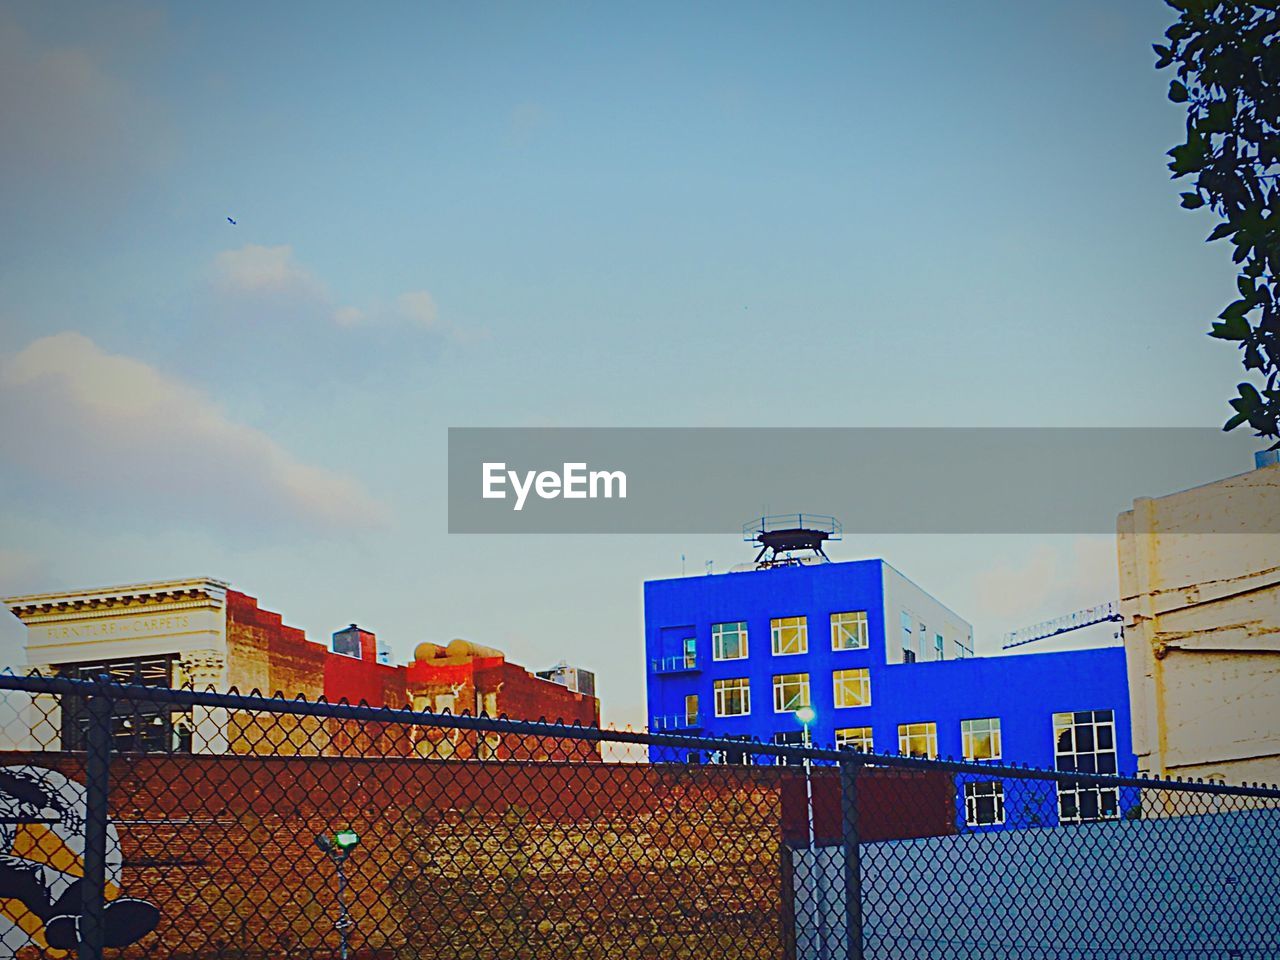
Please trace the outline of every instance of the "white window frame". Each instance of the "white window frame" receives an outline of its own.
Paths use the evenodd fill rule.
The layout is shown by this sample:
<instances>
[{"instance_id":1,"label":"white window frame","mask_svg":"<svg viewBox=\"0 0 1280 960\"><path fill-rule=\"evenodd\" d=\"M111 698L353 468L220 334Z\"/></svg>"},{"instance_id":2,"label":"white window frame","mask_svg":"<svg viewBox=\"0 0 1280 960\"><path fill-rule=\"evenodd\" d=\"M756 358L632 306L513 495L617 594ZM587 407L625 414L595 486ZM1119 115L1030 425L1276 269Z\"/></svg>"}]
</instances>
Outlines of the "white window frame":
<instances>
[{"instance_id":1,"label":"white window frame","mask_svg":"<svg viewBox=\"0 0 1280 960\"><path fill-rule=\"evenodd\" d=\"M871 706L872 698L870 672L869 668L851 668L833 671L832 675L834 706L841 709L846 708L858 708ZM862 695L861 702L848 702L845 694L849 689L847 685L852 682L856 683Z\"/></svg>"},{"instance_id":2,"label":"white window frame","mask_svg":"<svg viewBox=\"0 0 1280 960\"><path fill-rule=\"evenodd\" d=\"M841 651L867 649L869 642L869 632L867 611L861 610L836 612L830 614L831 647L832 651ZM852 640L852 644L846 642Z\"/></svg>"},{"instance_id":3,"label":"white window frame","mask_svg":"<svg viewBox=\"0 0 1280 960\"><path fill-rule=\"evenodd\" d=\"M917 661L918 657L913 631L914 618L908 611L902 611L900 616L901 658L901 663L913 663Z\"/></svg>"},{"instance_id":4,"label":"white window frame","mask_svg":"<svg viewBox=\"0 0 1280 960\"><path fill-rule=\"evenodd\" d=\"M999 779L990 781L966 781L963 786L966 824L971 827L999 826L1006 823L1003 782ZM993 806L994 819L985 819L980 816L979 800L991 799Z\"/></svg>"},{"instance_id":5,"label":"white window frame","mask_svg":"<svg viewBox=\"0 0 1280 960\"><path fill-rule=\"evenodd\" d=\"M774 656L783 656L802 655L808 653L807 620L806 616L771 618L771 634L772 652ZM785 634L790 634L790 638L798 649L781 649L783 645L782 639Z\"/></svg>"},{"instance_id":6,"label":"white window frame","mask_svg":"<svg viewBox=\"0 0 1280 960\"><path fill-rule=\"evenodd\" d=\"M1002 739L1000 718L995 717L965 719L961 721L962 754L966 761L994 761L1002 759ZM986 736L990 738L992 752L990 756L978 756L975 747L978 737Z\"/></svg>"},{"instance_id":7,"label":"white window frame","mask_svg":"<svg viewBox=\"0 0 1280 960\"><path fill-rule=\"evenodd\" d=\"M935 661L945 661L945 640L943 634L935 634L934 643Z\"/></svg>"},{"instance_id":8,"label":"white window frame","mask_svg":"<svg viewBox=\"0 0 1280 960\"><path fill-rule=\"evenodd\" d=\"M922 736L925 740L926 753L922 756L928 759L937 759L938 755L937 746L937 723L930 721L917 722L898 725L899 753L903 755L914 756L921 756L921 754L912 754L909 749L911 740Z\"/></svg>"},{"instance_id":9,"label":"white window frame","mask_svg":"<svg viewBox=\"0 0 1280 960\"><path fill-rule=\"evenodd\" d=\"M797 710L811 705L810 696L810 678L808 672L773 675L773 701L775 713L793 713ZM799 689L793 694L791 700L785 700L785 691L788 686L795 686Z\"/></svg>"},{"instance_id":10,"label":"white window frame","mask_svg":"<svg viewBox=\"0 0 1280 960\"><path fill-rule=\"evenodd\" d=\"M1088 710L1053 713L1055 769L1068 775L1074 773L1113 775L1118 772L1118 750L1116 736L1114 710ZM1119 796L1118 788L1093 785L1066 786L1060 781L1057 785L1059 822L1066 823L1104 822L1120 819ZM1092 796L1100 815L1096 817L1083 817L1081 799L1087 795ZM1078 750L1078 731L1091 728L1093 750ZM1107 730L1111 746L1106 749L1098 749L1099 730ZM1113 771L1098 771L1099 758L1110 755ZM1094 770L1080 770L1080 758L1091 757ZM1064 813L1067 800L1074 801L1075 813L1069 816ZM1068 732L1070 736L1067 750L1062 749L1062 736ZM1077 722L1076 714L1090 714L1090 720ZM1069 758L1074 769L1063 769L1063 761ZM1108 807L1115 812L1111 815L1102 815L1102 811Z\"/></svg>"},{"instance_id":11,"label":"white window frame","mask_svg":"<svg viewBox=\"0 0 1280 960\"><path fill-rule=\"evenodd\" d=\"M751 711L749 678L726 678L713 681L715 716L720 717L749 716ZM730 694L741 693L741 711L731 713L726 711Z\"/></svg>"},{"instance_id":12,"label":"white window frame","mask_svg":"<svg viewBox=\"0 0 1280 960\"><path fill-rule=\"evenodd\" d=\"M795 746L806 747L810 746L805 731L802 729L793 731L775 732L772 737L774 745L787 746ZM802 766L806 761L802 758L787 756L774 757L774 764L780 766Z\"/></svg>"},{"instance_id":13,"label":"white window frame","mask_svg":"<svg viewBox=\"0 0 1280 960\"><path fill-rule=\"evenodd\" d=\"M835 729L835 745L837 749L852 749L859 752L870 753L874 752L874 740L871 726L859 727L841 728Z\"/></svg>"},{"instance_id":14,"label":"white window frame","mask_svg":"<svg viewBox=\"0 0 1280 960\"><path fill-rule=\"evenodd\" d=\"M748 633L746 621L731 621L733 622L713 623L711 627L712 637L712 652L714 661L728 661L746 659L748 655ZM725 656L725 638L731 635L736 639L738 653L734 656Z\"/></svg>"}]
</instances>

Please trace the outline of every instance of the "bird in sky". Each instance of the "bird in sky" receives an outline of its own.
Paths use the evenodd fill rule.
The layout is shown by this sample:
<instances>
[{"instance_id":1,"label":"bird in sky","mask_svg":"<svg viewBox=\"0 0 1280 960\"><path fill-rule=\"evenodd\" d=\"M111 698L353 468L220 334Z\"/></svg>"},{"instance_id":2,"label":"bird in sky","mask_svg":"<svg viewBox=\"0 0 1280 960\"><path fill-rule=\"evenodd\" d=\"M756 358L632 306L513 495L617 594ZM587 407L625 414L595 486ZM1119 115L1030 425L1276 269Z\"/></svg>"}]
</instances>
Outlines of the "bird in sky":
<instances>
[{"instance_id":1,"label":"bird in sky","mask_svg":"<svg viewBox=\"0 0 1280 960\"><path fill-rule=\"evenodd\" d=\"M232 225L237 225L237 221L229 216L225 219Z\"/></svg>"}]
</instances>

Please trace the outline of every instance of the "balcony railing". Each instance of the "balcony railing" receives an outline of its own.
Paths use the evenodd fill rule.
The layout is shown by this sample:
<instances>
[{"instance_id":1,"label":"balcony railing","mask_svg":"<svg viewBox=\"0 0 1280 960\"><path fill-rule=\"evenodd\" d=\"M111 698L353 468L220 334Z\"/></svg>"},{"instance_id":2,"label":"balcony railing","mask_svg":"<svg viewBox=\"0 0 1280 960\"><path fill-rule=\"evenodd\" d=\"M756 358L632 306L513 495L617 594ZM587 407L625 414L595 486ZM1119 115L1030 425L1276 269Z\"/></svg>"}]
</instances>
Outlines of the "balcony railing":
<instances>
[{"instance_id":1,"label":"balcony railing","mask_svg":"<svg viewBox=\"0 0 1280 960\"><path fill-rule=\"evenodd\" d=\"M654 716L650 728L652 732L665 731L692 730L701 729L701 713L688 713Z\"/></svg>"},{"instance_id":2,"label":"balcony railing","mask_svg":"<svg viewBox=\"0 0 1280 960\"><path fill-rule=\"evenodd\" d=\"M696 672L700 670L695 658L678 655L653 659L651 663L653 673L658 674L685 673Z\"/></svg>"}]
</instances>

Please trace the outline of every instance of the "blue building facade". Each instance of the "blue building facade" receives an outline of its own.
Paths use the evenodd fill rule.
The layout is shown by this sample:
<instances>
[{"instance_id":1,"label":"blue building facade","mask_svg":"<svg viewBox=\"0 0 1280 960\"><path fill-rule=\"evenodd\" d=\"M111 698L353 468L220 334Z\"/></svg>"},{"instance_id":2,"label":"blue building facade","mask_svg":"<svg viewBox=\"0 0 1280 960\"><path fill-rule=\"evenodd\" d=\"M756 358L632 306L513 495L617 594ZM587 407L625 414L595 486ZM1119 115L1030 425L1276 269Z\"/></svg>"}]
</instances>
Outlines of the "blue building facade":
<instances>
[{"instance_id":1,"label":"blue building facade","mask_svg":"<svg viewBox=\"0 0 1280 960\"><path fill-rule=\"evenodd\" d=\"M1125 652L1122 647L1011 656L974 657L971 626L881 559L849 562L778 566L716 575L652 581L645 583L647 702L651 730L781 743L803 744L806 734L795 712L805 705L814 711L809 733L814 744L877 752L1023 764L1069 772L1134 774ZM974 780L957 800L968 826L999 826L1008 822L998 785ZM1055 819L1104 819L1123 814L1123 796L1091 789L1051 802ZM706 756L655 750L654 761L745 762L745 754Z\"/></svg>"}]
</instances>

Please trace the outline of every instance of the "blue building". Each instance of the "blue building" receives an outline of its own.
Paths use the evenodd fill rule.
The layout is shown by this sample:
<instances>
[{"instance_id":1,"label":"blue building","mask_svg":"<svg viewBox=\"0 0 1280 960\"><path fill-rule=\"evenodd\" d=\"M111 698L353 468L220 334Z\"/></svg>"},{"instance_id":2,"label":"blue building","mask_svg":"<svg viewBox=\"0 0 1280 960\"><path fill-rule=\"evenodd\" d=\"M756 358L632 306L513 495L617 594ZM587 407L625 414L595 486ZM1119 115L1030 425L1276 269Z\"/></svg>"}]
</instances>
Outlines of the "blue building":
<instances>
[{"instance_id":1,"label":"blue building","mask_svg":"<svg viewBox=\"0 0 1280 960\"><path fill-rule=\"evenodd\" d=\"M651 730L780 743L803 744L806 735L794 711L808 705L815 713L810 729L813 743L876 752L1023 764L1072 772L1134 774L1125 656L1123 647L975 658L971 625L880 559L849 562L777 565L724 574L651 581L644 584L648 711ZM1122 798L1113 790L1060 791L1050 820L1092 820L1121 815ZM963 787L962 815L970 827L1006 824L1001 782L972 781ZM746 762L745 752L710 757L655 751L655 761Z\"/></svg>"}]
</instances>

